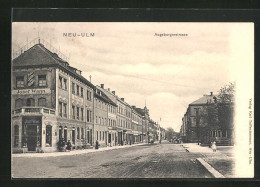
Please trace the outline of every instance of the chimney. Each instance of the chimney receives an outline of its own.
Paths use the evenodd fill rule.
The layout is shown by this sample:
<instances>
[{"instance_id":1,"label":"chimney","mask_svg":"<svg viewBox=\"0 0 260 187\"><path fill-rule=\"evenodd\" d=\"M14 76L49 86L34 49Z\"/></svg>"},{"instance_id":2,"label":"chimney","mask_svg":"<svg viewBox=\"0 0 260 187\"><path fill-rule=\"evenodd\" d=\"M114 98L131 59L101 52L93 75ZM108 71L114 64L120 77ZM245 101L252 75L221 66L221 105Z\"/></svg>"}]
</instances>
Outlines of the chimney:
<instances>
[{"instance_id":1,"label":"chimney","mask_svg":"<svg viewBox=\"0 0 260 187\"><path fill-rule=\"evenodd\" d=\"M115 95L115 91L111 91L113 92L111 93Z\"/></svg>"},{"instance_id":2,"label":"chimney","mask_svg":"<svg viewBox=\"0 0 260 187\"><path fill-rule=\"evenodd\" d=\"M122 98L121 99L124 103L124 98Z\"/></svg>"},{"instance_id":3,"label":"chimney","mask_svg":"<svg viewBox=\"0 0 260 187\"><path fill-rule=\"evenodd\" d=\"M106 89L109 91L110 91L110 88Z\"/></svg>"},{"instance_id":4,"label":"chimney","mask_svg":"<svg viewBox=\"0 0 260 187\"><path fill-rule=\"evenodd\" d=\"M210 92L210 96L213 96L213 92Z\"/></svg>"},{"instance_id":5,"label":"chimney","mask_svg":"<svg viewBox=\"0 0 260 187\"><path fill-rule=\"evenodd\" d=\"M104 89L104 84L101 84L101 88Z\"/></svg>"}]
</instances>

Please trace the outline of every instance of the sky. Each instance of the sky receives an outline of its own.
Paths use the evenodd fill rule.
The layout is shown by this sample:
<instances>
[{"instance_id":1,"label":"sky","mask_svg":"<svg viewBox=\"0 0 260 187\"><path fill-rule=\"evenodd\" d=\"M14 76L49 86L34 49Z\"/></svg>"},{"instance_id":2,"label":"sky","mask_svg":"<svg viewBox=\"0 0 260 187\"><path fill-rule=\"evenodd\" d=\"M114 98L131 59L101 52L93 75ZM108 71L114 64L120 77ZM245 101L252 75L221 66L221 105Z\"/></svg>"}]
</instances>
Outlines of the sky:
<instances>
[{"instance_id":1,"label":"sky","mask_svg":"<svg viewBox=\"0 0 260 187\"><path fill-rule=\"evenodd\" d=\"M13 23L12 28L12 45L13 51L20 51L20 47L38 37L50 43L68 57L70 65L81 70L84 77L88 79L91 74L91 82L95 85L104 84L105 88L110 88L111 91L115 91L120 98L124 98L127 103L142 108L146 105L149 109L151 118L165 128L172 127L175 131L179 131L182 123L182 118L190 103L211 92L216 94L219 89L227 84L236 80L236 74L233 70L238 59L237 51L236 50L240 40L248 33L244 24L234 23L172 23L166 22L156 23L134 23L130 22L126 23L121 22L115 23L76 23ZM76 33L80 35L83 33L95 33L93 37L66 37L63 33ZM163 33L168 34L185 34L185 36L181 35L169 36L158 36Z\"/></svg>"}]
</instances>

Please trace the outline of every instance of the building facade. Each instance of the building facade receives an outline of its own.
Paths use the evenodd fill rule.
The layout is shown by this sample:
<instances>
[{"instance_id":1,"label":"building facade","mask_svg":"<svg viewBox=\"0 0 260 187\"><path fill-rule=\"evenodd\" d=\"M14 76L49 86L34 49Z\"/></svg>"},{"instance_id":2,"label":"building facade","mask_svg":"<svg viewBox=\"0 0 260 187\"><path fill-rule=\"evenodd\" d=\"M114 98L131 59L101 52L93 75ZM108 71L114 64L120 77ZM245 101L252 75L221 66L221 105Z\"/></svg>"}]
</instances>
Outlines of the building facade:
<instances>
[{"instance_id":1,"label":"building facade","mask_svg":"<svg viewBox=\"0 0 260 187\"><path fill-rule=\"evenodd\" d=\"M30 151L45 152L57 151L57 143L62 137L66 141L70 139L74 148L78 148L85 147L93 143L91 130L93 127L93 101L92 97L87 101L87 91L92 95L94 91L94 86L80 74L82 72L68 65L69 63L59 58L57 54L53 53L46 48L39 42L16 58L12 62L12 137L13 152L26 152ZM92 111L88 113L88 122L86 119L87 111Z\"/></svg>"},{"instance_id":2,"label":"building facade","mask_svg":"<svg viewBox=\"0 0 260 187\"><path fill-rule=\"evenodd\" d=\"M216 107L216 98L211 91L210 95L205 95L199 99L193 102L188 106L187 110L182 119L182 124L180 133L183 141L186 142L196 142L204 144L208 144L211 142L216 141L219 145L223 144L224 145L233 145L233 139L234 135L233 126L233 121L231 117L231 113L233 110L233 105L227 104L229 110L228 114L224 114L220 115L223 111Z\"/></svg>"},{"instance_id":3,"label":"building facade","mask_svg":"<svg viewBox=\"0 0 260 187\"><path fill-rule=\"evenodd\" d=\"M124 99L117 96L114 91L111 92L109 88L105 89L103 84L96 86L82 76L81 71L69 65L68 62L49 50L41 43L39 38L39 42L21 54L12 61L12 100L11 104L12 110L12 152L52 152L58 150L58 142L62 140L66 142L71 141L73 149L92 148L97 139L101 146L113 146L144 142L149 143L149 135L153 137L158 136L158 132L149 130L150 129L158 129L158 123L156 128L154 122L150 123L149 111L145 106L143 109L130 106Z\"/></svg>"}]
</instances>

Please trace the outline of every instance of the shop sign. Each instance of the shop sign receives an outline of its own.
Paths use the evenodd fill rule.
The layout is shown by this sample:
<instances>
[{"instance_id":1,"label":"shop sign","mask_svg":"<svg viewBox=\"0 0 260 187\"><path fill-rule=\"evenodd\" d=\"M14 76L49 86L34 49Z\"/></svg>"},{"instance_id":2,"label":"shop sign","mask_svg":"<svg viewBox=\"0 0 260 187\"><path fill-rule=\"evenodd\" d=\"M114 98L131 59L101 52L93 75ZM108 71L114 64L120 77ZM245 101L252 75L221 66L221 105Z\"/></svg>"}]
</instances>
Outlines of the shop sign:
<instances>
[{"instance_id":1,"label":"shop sign","mask_svg":"<svg viewBox=\"0 0 260 187\"><path fill-rule=\"evenodd\" d=\"M51 92L50 88L47 88L43 89L24 89L12 90L12 94L15 95L31 95L46 94L50 94Z\"/></svg>"}]
</instances>

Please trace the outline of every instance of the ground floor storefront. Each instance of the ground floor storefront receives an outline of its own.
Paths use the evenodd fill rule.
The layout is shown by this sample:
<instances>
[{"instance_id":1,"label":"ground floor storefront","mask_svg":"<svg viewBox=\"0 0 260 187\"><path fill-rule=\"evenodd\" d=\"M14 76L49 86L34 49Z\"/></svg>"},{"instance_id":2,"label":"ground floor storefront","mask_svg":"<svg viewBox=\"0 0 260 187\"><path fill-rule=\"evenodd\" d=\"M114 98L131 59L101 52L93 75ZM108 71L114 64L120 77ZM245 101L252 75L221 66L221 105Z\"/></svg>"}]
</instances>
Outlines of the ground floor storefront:
<instances>
[{"instance_id":1,"label":"ground floor storefront","mask_svg":"<svg viewBox=\"0 0 260 187\"><path fill-rule=\"evenodd\" d=\"M24 109L19 113L18 113L12 117L12 152L16 153L27 152L52 152L59 151L58 145L61 140L65 141L65 145L70 140L72 145L72 149L78 149L87 148L91 147L93 143L92 136L92 131L93 125L80 121L73 120L63 119L59 117L55 116L55 112L49 109L39 109L34 110L30 109Z\"/></svg>"}]
</instances>

